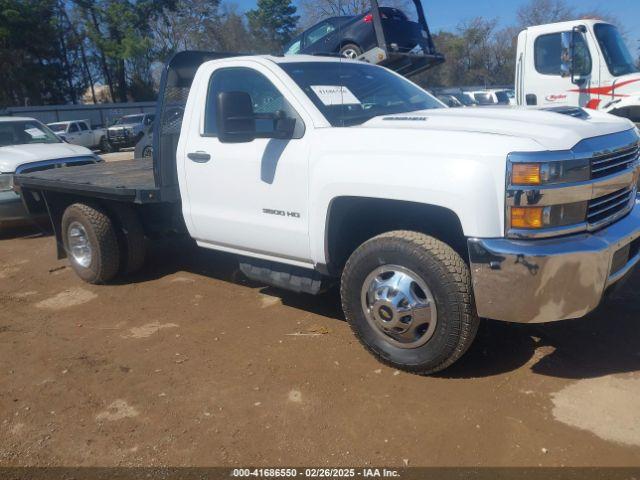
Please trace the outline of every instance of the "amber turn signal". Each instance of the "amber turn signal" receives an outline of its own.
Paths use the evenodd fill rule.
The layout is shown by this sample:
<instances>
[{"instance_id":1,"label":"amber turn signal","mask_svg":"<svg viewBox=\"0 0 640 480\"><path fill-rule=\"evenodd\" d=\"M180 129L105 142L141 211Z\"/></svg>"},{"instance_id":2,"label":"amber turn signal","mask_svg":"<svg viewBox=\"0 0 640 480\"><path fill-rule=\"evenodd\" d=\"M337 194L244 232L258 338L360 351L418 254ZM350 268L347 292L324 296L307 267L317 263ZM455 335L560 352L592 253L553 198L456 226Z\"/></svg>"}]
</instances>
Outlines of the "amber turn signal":
<instances>
[{"instance_id":1,"label":"amber turn signal","mask_svg":"<svg viewBox=\"0 0 640 480\"><path fill-rule=\"evenodd\" d=\"M544 207L511 207L511 228L524 229L539 229L543 227L543 221Z\"/></svg>"},{"instance_id":2,"label":"amber turn signal","mask_svg":"<svg viewBox=\"0 0 640 480\"><path fill-rule=\"evenodd\" d=\"M538 163L514 163L512 166L512 178L511 180L513 185L539 185L542 183L541 174L541 165Z\"/></svg>"}]
</instances>

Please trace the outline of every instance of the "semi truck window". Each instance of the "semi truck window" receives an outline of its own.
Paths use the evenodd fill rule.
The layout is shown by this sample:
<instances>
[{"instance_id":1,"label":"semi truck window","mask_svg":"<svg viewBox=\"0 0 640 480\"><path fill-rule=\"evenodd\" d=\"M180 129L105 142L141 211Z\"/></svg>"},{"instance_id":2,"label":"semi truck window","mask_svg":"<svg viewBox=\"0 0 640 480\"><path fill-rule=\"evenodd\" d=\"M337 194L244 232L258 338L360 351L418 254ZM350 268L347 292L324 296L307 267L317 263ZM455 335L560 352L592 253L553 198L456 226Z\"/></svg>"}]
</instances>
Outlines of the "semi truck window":
<instances>
[{"instance_id":1,"label":"semi truck window","mask_svg":"<svg viewBox=\"0 0 640 480\"><path fill-rule=\"evenodd\" d=\"M304 131L304 125L301 118L276 87L262 74L250 68L240 67L217 69L210 78L206 104L204 134L208 136L217 136L216 109L216 100L219 93L233 91L247 92L251 96L254 112L258 114L268 114L283 111L288 117L297 118L296 130L293 138L300 138ZM264 119L257 119L256 124L257 133L268 133L273 131L274 126L272 120Z\"/></svg>"},{"instance_id":2,"label":"semi truck window","mask_svg":"<svg viewBox=\"0 0 640 480\"><path fill-rule=\"evenodd\" d=\"M534 49L535 67L539 74L561 76L562 48L561 32L553 34L543 35L536 39ZM587 43L582 34L576 34L574 37L575 46L574 51L574 74L578 76L587 76L591 74L592 66L592 62Z\"/></svg>"}]
</instances>

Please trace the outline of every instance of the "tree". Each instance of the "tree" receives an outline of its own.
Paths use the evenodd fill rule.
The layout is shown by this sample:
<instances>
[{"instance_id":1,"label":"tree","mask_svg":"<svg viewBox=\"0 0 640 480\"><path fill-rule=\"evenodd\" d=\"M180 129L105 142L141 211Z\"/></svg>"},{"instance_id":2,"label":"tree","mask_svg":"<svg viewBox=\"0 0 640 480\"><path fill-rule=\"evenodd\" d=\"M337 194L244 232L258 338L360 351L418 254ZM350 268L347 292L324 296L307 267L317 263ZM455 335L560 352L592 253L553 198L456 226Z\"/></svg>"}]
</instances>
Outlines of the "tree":
<instances>
[{"instance_id":1,"label":"tree","mask_svg":"<svg viewBox=\"0 0 640 480\"><path fill-rule=\"evenodd\" d=\"M571 20L576 18L576 13L574 9L567 5L566 0L530 0L528 3L518 8L516 16L520 27L526 27Z\"/></svg>"},{"instance_id":2,"label":"tree","mask_svg":"<svg viewBox=\"0 0 640 480\"><path fill-rule=\"evenodd\" d=\"M256 9L248 11L246 14L249 26L249 30L255 41L259 51L272 53L281 51L283 46L291 39L296 29L297 22L299 17L295 14L297 10L290 0L258 0Z\"/></svg>"},{"instance_id":3,"label":"tree","mask_svg":"<svg viewBox=\"0 0 640 480\"><path fill-rule=\"evenodd\" d=\"M72 98L65 67L65 55L61 47L59 26L55 17L55 0L32 0L28 2L16 0L0 0L0 63L2 70L0 77L0 105L17 105L53 103L64 103Z\"/></svg>"}]
</instances>

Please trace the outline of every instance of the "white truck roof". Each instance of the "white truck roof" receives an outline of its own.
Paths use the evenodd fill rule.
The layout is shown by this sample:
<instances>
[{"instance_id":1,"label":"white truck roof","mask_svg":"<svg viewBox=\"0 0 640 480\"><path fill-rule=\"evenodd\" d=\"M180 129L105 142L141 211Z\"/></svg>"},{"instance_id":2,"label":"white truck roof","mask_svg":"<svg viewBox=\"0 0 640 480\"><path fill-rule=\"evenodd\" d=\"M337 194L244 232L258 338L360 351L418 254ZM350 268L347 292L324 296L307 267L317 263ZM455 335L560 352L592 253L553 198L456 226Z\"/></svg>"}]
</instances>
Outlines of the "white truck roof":
<instances>
[{"instance_id":1,"label":"white truck roof","mask_svg":"<svg viewBox=\"0 0 640 480\"><path fill-rule=\"evenodd\" d=\"M546 24L534 26L529 26L524 30L531 31L535 31L539 30L543 31L547 30L552 31L565 30L571 30L577 24L589 25L591 26L599 23L603 23L608 24L609 22L599 19L577 19L575 20Z\"/></svg>"},{"instance_id":2,"label":"white truck roof","mask_svg":"<svg viewBox=\"0 0 640 480\"><path fill-rule=\"evenodd\" d=\"M0 122L22 121L37 121L35 118L27 117L7 116L0 116Z\"/></svg>"}]
</instances>

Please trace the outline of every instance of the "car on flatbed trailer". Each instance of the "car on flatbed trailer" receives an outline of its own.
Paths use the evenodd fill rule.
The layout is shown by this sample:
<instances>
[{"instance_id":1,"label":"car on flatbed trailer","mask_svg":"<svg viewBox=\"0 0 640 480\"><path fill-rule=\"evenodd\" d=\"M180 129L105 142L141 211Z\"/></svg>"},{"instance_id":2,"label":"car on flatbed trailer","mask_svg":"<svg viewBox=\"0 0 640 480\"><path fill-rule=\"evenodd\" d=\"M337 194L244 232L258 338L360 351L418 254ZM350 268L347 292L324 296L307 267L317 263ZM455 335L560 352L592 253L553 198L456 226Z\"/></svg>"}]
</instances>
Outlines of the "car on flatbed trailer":
<instances>
[{"instance_id":1,"label":"car on flatbed trailer","mask_svg":"<svg viewBox=\"0 0 640 480\"><path fill-rule=\"evenodd\" d=\"M238 254L241 269L249 278L283 288L315 295L339 281L344 313L358 339L382 362L413 373L434 373L454 363L472 343L481 317L527 323L579 318L595 308L607 290L620 282L640 260L640 210L637 199L639 133L630 121L597 112L575 116L575 112L504 109L450 109L408 80L384 68L355 61L316 57L227 56L203 52L182 52L168 62L163 75L155 129L153 159L20 175L15 179L31 212L49 211L61 257L66 255L79 276L91 283L104 283L142 267L146 239L180 231L192 237L199 246ZM187 98L181 123L164 115Z\"/></svg>"}]
</instances>

